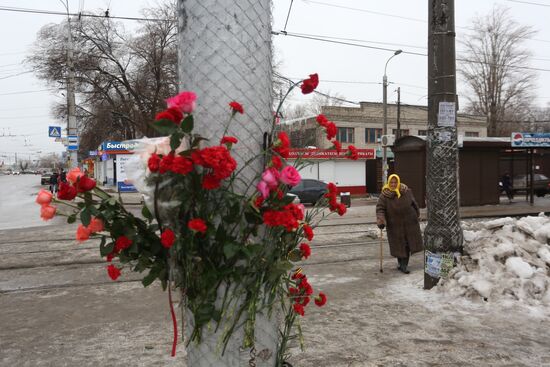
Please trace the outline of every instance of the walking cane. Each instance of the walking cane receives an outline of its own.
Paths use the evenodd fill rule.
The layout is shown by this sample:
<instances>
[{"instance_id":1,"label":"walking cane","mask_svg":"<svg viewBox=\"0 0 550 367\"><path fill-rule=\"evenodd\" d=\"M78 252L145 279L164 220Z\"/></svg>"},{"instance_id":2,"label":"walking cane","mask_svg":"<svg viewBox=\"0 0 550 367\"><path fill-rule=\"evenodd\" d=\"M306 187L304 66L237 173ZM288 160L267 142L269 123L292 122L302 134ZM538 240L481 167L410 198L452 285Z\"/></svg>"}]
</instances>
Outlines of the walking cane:
<instances>
[{"instance_id":1,"label":"walking cane","mask_svg":"<svg viewBox=\"0 0 550 367\"><path fill-rule=\"evenodd\" d=\"M383 273L383 229L380 229L380 237L379 235L380 241L380 248L379 269L380 273Z\"/></svg>"}]
</instances>

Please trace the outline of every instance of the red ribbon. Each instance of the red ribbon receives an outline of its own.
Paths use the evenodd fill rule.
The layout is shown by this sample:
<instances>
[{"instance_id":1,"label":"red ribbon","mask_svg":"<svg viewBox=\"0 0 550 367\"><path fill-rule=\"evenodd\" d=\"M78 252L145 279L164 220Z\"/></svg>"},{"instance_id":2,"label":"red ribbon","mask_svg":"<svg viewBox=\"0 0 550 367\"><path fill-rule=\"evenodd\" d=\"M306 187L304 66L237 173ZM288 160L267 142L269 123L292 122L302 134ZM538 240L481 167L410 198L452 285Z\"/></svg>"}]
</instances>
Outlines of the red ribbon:
<instances>
[{"instance_id":1,"label":"red ribbon","mask_svg":"<svg viewBox=\"0 0 550 367\"><path fill-rule=\"evenodd\" d=\"M173 325L173 332L174 332L172 349L171 354L172 357L175 357L176 353L177 340L178 336L177 327L177 322L173 306L171 292L171 287L169 284L168 289L168 295L170 307L170 309Z\"/></svg>"}]
</instances>

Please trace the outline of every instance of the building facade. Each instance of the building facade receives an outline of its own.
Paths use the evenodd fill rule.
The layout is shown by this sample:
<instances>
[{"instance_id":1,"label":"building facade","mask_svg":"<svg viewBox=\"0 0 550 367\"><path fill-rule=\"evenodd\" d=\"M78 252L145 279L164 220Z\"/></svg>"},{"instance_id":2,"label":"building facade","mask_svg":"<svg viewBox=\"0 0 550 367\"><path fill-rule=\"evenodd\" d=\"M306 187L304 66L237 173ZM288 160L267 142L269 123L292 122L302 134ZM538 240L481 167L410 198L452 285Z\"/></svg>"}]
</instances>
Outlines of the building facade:
<instances>
[{"instance_id":1,"label":"building facade","mask_svg":"<svg viewBox=\"0 0 550 367\"><path fill-rule=\"evenodd\" d=\"M361 102L359 107L348 107L322 106L322 112L329 120L334 122L338 129L337 138L345 149L350 144L361 149L379 149L383 128L383 103ZM323 150L329 148L333 145L325 139L324 133L315 120L315 116L303 119L298 119L287 123L283 121L278 127L288 133L293 147L302 148L313 146ZM409 135L426 136L428 123L428 111L426 106L400 105L401 136ZM467 137L487 137L486 117L482 116L475 116L458 113L457 119L458 134ZM397 104L387 104L388 135L395 135L397 127Z\"/></svg>"}]
</instances>

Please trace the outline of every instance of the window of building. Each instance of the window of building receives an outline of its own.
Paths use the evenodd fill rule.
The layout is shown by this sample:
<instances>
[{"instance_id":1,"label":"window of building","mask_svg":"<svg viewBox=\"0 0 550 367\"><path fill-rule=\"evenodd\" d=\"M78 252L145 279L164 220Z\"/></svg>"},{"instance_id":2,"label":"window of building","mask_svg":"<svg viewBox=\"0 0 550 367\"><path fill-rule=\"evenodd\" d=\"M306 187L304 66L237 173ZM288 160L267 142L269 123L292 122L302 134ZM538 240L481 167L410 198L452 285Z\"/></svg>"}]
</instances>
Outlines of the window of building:
<instances>
[{"instance_id":1,"label":"window of building","mask_svg":"<svg viewBox=\"0 0 550 367\"><path fill-rule=\"evenodd\" d=\"M337 137L338 141L342 142L343 143L354 143L354 128L349 128L341 127L343 128L338 128L338 133Z\"/></svg>"},{"instance_id":2,"label":"window of building","mask_svg":"<svg viewBox=\"0 0 550 367\"><path fill-rule=\"evenodd\" d=\"M475 132L467 131L465 133L465 137L479 137L479 132Z\"/></svg>"},{"instance_id":3,"label":"window of building","mask_svg":"<svg viewBox=\"0 0 550 367\"><path fill-rule=\"evenodd\" d=\"M427 130L418 130L418 136L427 136Z\"/></svg>"},{"instance_id":4,"label":"window of building","mask_svg":"<svg viewBox=\"0 0 550 367\"><path fill-rule=\"evenodd\" d=\"M382 129L376 128L366 128L365 131L365 143L377 143L379 140L382 134Z\"/></svg>"},{"instance_id":5,"label":"window of building","mask_svg":"<svg viewBox=\"0 0 550 367\"><path fill-rule=\"evenodd\" d=\"M400 136L406 136L410 134L409 129L400 129ZM392 134L395 135L396 135L397 131L397 129L392 129Z\"/></svg>"}]
</instances>

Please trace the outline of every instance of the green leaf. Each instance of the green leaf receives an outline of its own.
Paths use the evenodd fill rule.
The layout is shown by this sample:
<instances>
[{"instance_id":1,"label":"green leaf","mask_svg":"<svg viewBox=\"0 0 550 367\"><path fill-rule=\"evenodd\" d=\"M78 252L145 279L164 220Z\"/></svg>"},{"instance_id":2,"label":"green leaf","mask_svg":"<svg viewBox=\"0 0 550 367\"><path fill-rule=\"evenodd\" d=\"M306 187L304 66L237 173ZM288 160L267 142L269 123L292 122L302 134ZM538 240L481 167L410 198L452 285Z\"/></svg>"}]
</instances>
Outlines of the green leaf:
<instances>
[{"instance_id":1,"label":"green leaf","mask_svg":"<svg viewBox=\"0 0 550 367\"><path fill-rule=\"evenodd\" d=\"M110 242L109 244L105 245L105 244L102 240L102 244L100 246L100 253L102 257L106 256L114 251L114 242Z\"/></svg>"},{"instance_id":2,"label":"green leaf","mask_svg":"<svg viewBox=\"0 0 550 367\"><path fill-rule=\"evenodd\" d=\"M170 135L178 130L178 126L173 122L170 120L165 119L161 119L161 120L156 121L151 124L153 128L161 134L165 136Z\"/></svg>"},{"instance_id":3,"label":"green leaf","mask_svg":"<svg viewBox=\"0 0 550 367\"><path fill-rule=\"evenodd\" d=\"M226 243L223 248L224 254L225 255L227 259L229 259L236 255L239 251L241 247L238 244L231 242L227 243Z\"/></svg>"},{"instance_id":4,"label":"green leaf","mask_svg":"<svg viewBox=\"0 0 550 367\"><path fill-rule=\"evenodd\" d=\"M286 194L280 202L281 205L284 206L293 202L294 198L293 196L288 196Z\"/></svg>"},{"instance_id":5,"label":"green leaf","mask_svg":"<svg viewBox=\"0 0 550 367\"><path fill-rule=\"evenodd\" d=\"M161 269L153 267L150 271L142 280L142 283L144 287L146 287L153 283L156 278L158 277L159 271Z\"/></svg>"},{"instance_id":6,"label":"green leaf","mask_svg":"<svg viewBox=\"0 0 550 367\"><path fill-rule=\"evenodd\" d=\"M181 129L186 133L190 133L193 129L194 125L194 120L193 115L189 115L182 121L181 125Z\"/></svg>"},{"instance_id":7,"label":"green leaf","mask_svg":"<svg viewBox=\"0 0 550 367\"><path fill-rule=\"evenodd\" d=\"M213 318L215 312L215 308L213 304L202 304L195 313L195 319L197 324L200 325L206 324L208 322Z\"/></svg>"},{"instance_id":8,"label":"green leaf","mask_svg":"<svg viewBox=\"0 0 550 367\"><path fill-rule=\"evenodd\" d=\"M261 218L260 214L255 212L254 212L249 211L245 212L245 217L246 221L250 224L256 224L261 222Z\"/></svg>"},{"instance_id":9,"label":"green leaf","mask_svg":"<svg viewBox=\"0 0 550 367\"><path fill-rule=\"evenodd\" d=\"M143 217L147 219L149 223L151 223L153 219L153 215L152 214L146 205L145 204L142 208L141 213L143 216Z\"/></svg>"},{"instance_id":10,"label":"green leaf","mask_svg":"<svg viewBox=\"0 0 550 367\"><path fill-rule=\"evenodd\" d=\"M195 135L192 141L191 147L193 148L198 146L201 141L206 141L210 140L199 135Z\"/></svg>"},{"instance_id":11,"label":"green leaf","mask_svg":"<svg viewBox=\"0 0 550 367\"><path fill-rule=\"evenodd\" d=\"M170 145L171 149L175 151L181 144L182 139L184 135L182 132L178 131L177 131L173 133L170 138Z\"/></svg>"},{"instance_id":12,"label":"green leaf","mask_svg":"<svg viewBox=\"0 0 550 367\"><path fill-rule=\"evenodd\" d=\"M73 215L69 215L67 219L67 223L69 223L70 224L75 222L76 220L76 214L71 214Z\"/></svg>"},{"instance_id":13,"label":"green leaf","mask_svg":"<svg viewBox=\"0 0 550 367\"><path fill-rule=\"evenodd\" d=\"M90 223L91 219L91 214L89 209L87 208L86 208L82 210L80 214L80 218L83 225L87 227Z\"/></svg>"}]
</instances>

